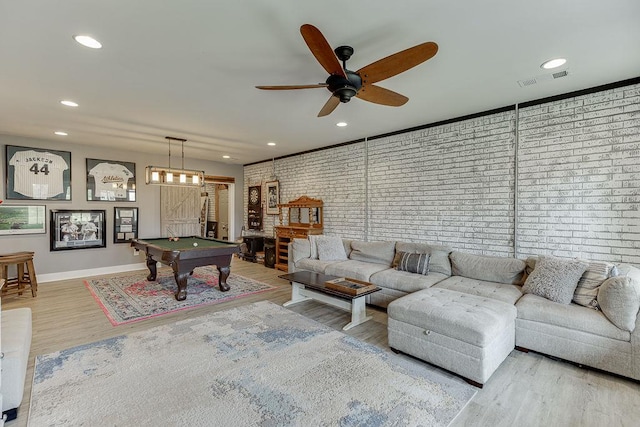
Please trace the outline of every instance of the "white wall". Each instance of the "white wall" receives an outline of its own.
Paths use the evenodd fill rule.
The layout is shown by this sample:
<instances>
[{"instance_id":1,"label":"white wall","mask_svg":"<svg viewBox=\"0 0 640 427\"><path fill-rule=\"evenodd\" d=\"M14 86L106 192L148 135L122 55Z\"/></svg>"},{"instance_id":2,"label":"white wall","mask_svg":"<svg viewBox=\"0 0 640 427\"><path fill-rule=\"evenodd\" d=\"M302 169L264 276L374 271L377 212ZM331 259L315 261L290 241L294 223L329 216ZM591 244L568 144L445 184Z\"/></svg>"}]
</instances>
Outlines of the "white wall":
<instances>
[{"instance_id":1,"label":"white wall","mask_svg":"<svg viewBox=\"0 0 640 427\"><path fill-rule=\"evenodd\" d=\"M280 182L281 200L287 201L305 194L325 201L325 233L367 240L401 240L445 243L457 249L481 254L525 257L531 254L550 254L640 264L640 85L636 84L528 107L512 110L276 160L275 173ZM275 168L270 161L244 167L245 186L267 181ZM266 217L265 231L271 231L274 217Z\"/></svg>"},{"instance_id":2,"label":"white wall","mask_svg":"<svg viewBox=\"0 0 640 427\"><path fill-rule=\"evenodd\" d=\"M57 140L44 140L6 135L0 135L0 144L3 160L0 165L1 177L6 177L5 163L6 145L42 148L46 148L71 152L72 168L72 201L40 201L6 200L5 180L0 183L1 197L5 204L23 205L28 204L46 204L48 220L50 209L106 209L107 227L107 248L99 248L50 252L49 224L46 234L0 236L0 253L20 251L35 251L35 266L38 276L45 274L62 273L70 271L112 268L118 266L145 263L141 256L134 257L132 249L126 244L113 244L114 206L139 207L139 237L160 237L160 187L145 185L144 169L148 165L164 165L168 162L167 156L162 154L154 155L146 153L115 151L109 148L70 144ZM86 200L86 158L127 161L136 163L136 202L102 202ZM193 169L201 169L210 175L235 177L236 183L235 206L242 206L242 185L243 179L242 166L186 158L185 165ZM242 222L242 211L236 208L235 217L235 235L239 235Z\"/></svg>"}]
</instances>

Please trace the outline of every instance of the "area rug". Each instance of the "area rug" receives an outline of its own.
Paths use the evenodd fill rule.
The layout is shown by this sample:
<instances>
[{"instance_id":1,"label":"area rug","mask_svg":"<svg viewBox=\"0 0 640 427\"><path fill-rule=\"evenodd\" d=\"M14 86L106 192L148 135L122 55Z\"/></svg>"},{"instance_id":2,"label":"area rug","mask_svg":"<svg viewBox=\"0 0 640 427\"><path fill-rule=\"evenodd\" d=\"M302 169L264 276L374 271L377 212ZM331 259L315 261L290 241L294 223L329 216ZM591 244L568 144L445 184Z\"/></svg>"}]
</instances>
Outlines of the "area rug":
<instances>
[{"instance_id":1,"label":"area rug","mask_svg":"<svg viewBox=\"0 0 640 427\"><path fill-rule=\"evenodd\" d=\"M120 325L142 320L161 315L205 305L214 304L257 293L277 289L274 286L232 273L227 280L231 290L222 293L218 287L218 270L214 267L197 267L188 279L187 294L186 300L178 301L174 297L177 287L172 270L167 268L158 270L156 281L147 281L148 271L124 275L85 280L85 284L110 321L114 325Z\"/></svg>"},{"instance_id":2,"label":"area rug","mask_svg":"<svg viewBox=\"0 0 640 427\"><path fill-rule=\"evenodd\" d=\"M178 426L447 426L477 391L460 379L439 373L421 362L363 342L268 301L256 303L188 319L138 332L36 357L29 415L29 426L55 425Z\"/></svg>"}]
</instances>

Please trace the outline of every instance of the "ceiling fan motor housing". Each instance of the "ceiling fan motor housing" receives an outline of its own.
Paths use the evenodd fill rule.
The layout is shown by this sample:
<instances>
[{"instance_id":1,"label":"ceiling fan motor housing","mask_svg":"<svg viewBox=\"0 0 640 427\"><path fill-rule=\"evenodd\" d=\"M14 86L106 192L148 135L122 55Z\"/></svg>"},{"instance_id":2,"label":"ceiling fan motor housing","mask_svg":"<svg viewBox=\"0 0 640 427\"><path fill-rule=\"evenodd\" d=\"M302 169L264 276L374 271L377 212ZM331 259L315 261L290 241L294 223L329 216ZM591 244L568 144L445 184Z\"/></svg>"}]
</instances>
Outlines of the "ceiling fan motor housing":
<instances>
[{"instance_id":1,"label":"ceiling fan motor housing","mask_svg":"<svg viewBox=\"0 0 640 427\"><path fill-rule=\"evenodd\" d=\"M332 94L340 99L340 101L344 103L349 102L352 97L356 95L362 86L362 79L356 72L344 69L347 79L339 75L330 75L325 82L328 84L328 90L332 92Z\"/></svg>"}]
</instances>

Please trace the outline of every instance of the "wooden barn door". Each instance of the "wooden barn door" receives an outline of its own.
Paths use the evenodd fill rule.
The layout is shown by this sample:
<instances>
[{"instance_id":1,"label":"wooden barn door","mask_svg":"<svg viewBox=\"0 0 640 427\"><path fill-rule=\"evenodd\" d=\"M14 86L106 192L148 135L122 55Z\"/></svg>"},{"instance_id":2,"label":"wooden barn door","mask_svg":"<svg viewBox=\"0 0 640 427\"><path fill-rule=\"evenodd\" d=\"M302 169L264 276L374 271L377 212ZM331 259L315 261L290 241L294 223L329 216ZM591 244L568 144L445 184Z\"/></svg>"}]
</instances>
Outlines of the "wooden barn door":
<instances>
[{"instance_id":1,"label":"wooden barn door","mask_svg":"<svg viewBox=\"0 0 640 427\"><path fill-rule=\"evenodd\" d=\"M191 236L200 236L201 232L200 220L201 216L201 189L197 187L193 188L187 187L172 187L162 186L161 191L160 203L161 205L161 236L166 237L170 236L169 229L176 235L184 237Z\"/></svg>"}]
</instances>

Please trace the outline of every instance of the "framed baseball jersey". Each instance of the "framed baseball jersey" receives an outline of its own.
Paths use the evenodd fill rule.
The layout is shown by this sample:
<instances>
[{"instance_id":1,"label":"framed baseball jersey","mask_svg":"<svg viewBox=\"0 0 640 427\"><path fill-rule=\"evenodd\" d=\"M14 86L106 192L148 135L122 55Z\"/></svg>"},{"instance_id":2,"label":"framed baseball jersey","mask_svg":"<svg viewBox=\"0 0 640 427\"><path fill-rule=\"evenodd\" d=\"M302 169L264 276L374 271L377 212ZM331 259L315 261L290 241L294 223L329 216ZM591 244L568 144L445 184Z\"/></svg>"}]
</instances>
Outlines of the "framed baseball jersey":
<instances>
[{"instance_id":1,"label":"framed baseball jersey","mask_svg":"<svg viewBox=\"0 0 640 427\"><path fill-rule=\"evenodd\" d=\"M86 158L87 178L87 201L136 201L135 182L135 163L128 162L92 159Z\"/></svg>"},{"instance_id":2,"label":"framed baseball jersey","mask_svg":"<svg viewBox=\"0 0 640 427\"><path fill-rule=\"evenodd\" d=\"M6 145L6 199L71 200L71 152L35 148Z\"/></svg>"}]
</instances>

